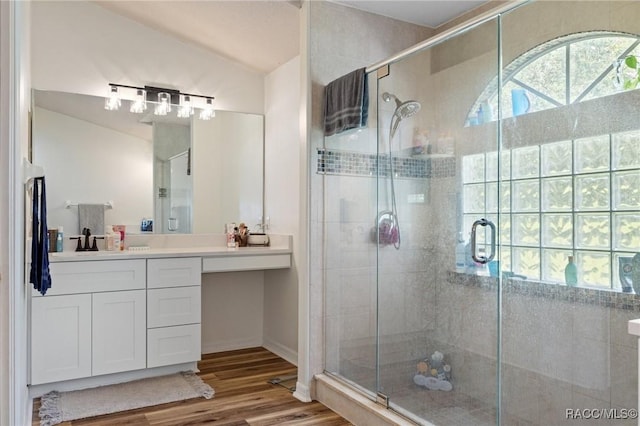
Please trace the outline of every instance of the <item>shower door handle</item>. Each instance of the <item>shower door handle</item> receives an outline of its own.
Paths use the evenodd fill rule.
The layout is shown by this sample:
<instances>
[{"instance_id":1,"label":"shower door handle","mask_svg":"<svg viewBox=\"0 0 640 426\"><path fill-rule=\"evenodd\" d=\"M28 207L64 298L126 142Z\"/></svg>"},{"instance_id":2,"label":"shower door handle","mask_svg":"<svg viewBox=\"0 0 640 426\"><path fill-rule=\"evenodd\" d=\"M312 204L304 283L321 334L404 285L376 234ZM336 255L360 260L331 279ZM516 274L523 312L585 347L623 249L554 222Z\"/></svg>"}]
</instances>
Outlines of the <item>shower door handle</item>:
<instances>
[{"instance_id":1,"label":"shower door handle","mask_svg":"<svg viewBox=\"0 0 640 426\"><path fill-rule=\"evenodd\" d=\"M471 255L474 261L481 264L486 264L493 260L495 256L496 240L496 228L494 223L489 220L483 218L478 220L473 223L471 233ZM491 249L489 257L483 256L477 256L476 251L476 230L479 225L484 227L489 226L491 230Z\"/></svg>"}]
</instances>

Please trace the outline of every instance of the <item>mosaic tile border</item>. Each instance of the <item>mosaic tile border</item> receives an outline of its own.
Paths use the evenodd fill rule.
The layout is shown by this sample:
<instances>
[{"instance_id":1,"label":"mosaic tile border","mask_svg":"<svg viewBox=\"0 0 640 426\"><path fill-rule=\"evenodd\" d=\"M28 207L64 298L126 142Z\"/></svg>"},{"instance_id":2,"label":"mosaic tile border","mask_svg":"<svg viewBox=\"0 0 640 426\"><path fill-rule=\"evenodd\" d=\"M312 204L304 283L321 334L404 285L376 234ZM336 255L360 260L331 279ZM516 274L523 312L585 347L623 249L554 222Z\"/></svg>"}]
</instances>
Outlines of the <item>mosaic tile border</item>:
<instances>
[{"instance_id":1,"label":"mosaic tile border","mask_svg":"<svg viewBox=\"0 0 640 426\"><path fill-rule=\"evenodd\" d=\"M381 155L317 148L317 174L375 177L374 176L386 177L390 176L391 165L388 155ZM427 158L399 157L393 156L393 169L397 178L412 179L455 177L455 157L433 158Z\"/></svg>"},{"instance_id":2,"label":"mosaic tile border","mask_svg":"<svg viewBox=\"0 0 640 426\"><path fill-rule=\"evenodd\" d=\"M593 288L575 287L569 287L565 285L528 280L514 279L503 279L503 294L516 294L572 303L578 303L635 312L640 313L640 296L632 294ZM448 271L447 280L450 284L456 284L468 287L479 288L488 291L497 291L497 278Z\"/></svg>"}]
</instances>

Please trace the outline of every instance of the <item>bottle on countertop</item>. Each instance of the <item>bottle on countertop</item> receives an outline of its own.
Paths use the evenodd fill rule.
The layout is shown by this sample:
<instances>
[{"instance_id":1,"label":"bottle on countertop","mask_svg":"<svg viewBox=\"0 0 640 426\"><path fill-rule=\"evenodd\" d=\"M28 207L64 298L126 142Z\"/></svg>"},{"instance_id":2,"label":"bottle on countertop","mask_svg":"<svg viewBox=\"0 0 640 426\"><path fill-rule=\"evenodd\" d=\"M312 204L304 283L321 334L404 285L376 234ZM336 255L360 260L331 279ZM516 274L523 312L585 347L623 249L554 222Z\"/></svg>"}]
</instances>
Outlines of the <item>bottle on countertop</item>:
<instances>
[{"instance_id":1,"label":"bottle on countertop","mask_svg":"<svg viewBox=\"0 0 640 426\"><path fill-rule=\"evenodd\" d=\"M64 240L63 233L63 226L59 226L56 241L56 252L63 252L63 245Z\"/></svg>"},{"instance_id":2,"label":"bottle on countertop","mask_svg":"<svg viewBox=\"0 0 640 426\"><path fill-rule=\"evenodd\" d=\"M228 223L225 230L227 238L226 240L227 242L227 247L230 248L236 248L236 240L235 236L236 236L237 227L235 223Z\"/></svg>"},{"instance_id":3,"label":"bottle on countertop","mask_svg":"<svg viewBox=\"0 0 640 426\"><path fill-rule=\"evenodd\" d=\"M465 272L466 268L466 242L464 241L462 232L459 232L455 249L455 266L456 272Z\"/></svg>"},{"instance_id":4,"label":"bottle on countertop","mask_svg":"<svg viewBox=\"0 0 640 426\"><path fill-rule=\"evenodd\" d=\"M113 250L117 251L121 250L121 244L122 246L121 239L121 233L118 231L116 231L112 233L113 239Z\"/></svg>"},{"instance_id":5,"label":"bottle on countertop","mask_svg":"<svg viewBox=\"0 0 640 426\"><path fill-rule=\"evenodd\" d=\"M109 231L108 227L105 233L105 250L108 251L113 251L115 250L114 239L114 234L110 229Z\"/></svg>"},{"instance_id":6,"label":"bottle on countertop","mask_svg":"<svg viewBox=\"0 0 640 426\"><path fill-rule=\"evenodd\" d=\"M118 235L114 238L114 242L115 250L118 251L124 251L125 247L125 236L126 226L124 225L113 225L112 227L113 233Z\"/></svg>"},{"instance_id":7,"label":"bottle on countertop","mask_svg":"<svg viewBox=\"0 0 640 426\"><path fill-rule=\"evenodd\" d=\"M577 277L578 273L576 264L574 262L574 256L568 256L568 262L565 268L565 283L569 286L577 286Z\"/></svg>"}]
</instances>

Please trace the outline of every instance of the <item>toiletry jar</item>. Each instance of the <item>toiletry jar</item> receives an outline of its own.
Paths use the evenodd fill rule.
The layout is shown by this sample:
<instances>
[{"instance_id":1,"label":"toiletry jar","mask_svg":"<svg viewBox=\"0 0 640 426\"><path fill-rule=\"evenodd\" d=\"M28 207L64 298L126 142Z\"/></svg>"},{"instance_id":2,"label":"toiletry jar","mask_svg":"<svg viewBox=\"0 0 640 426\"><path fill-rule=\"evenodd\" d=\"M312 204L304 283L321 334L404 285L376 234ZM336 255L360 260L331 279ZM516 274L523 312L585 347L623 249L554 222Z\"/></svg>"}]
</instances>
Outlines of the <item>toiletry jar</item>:
<instances>
[{"instance_id":1,"label":"toiletry jar","mask_svg":"<svg viewBox=\"0 0 640 426\"><path fill-rule=\"evenodd\" d=\"M248 245L251 246L268 246L269 244L269 239L268 235L261 233L250 233L248 237Z\"/></svg>"}]
</instances>

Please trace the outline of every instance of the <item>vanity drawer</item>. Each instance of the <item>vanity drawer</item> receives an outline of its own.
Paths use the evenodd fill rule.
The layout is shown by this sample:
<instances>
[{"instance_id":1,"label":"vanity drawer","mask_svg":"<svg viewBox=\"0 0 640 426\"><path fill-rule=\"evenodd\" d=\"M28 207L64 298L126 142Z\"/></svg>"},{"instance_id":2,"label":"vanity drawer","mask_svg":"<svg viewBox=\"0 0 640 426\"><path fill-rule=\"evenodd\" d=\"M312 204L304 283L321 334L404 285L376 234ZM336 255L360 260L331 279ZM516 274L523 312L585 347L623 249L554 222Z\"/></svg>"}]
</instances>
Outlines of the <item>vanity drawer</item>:
<instances>
[{"instance_id":1,"label":"vanity drawer","mask_svg":"<svg viewBox=\"0 0 640 426\"><path fill-rule=\"evenodd\" d=\"M249 255L239 256L217 257L206 257L202 259L202 273L259 270L289 268L291 267L291 254L270 254L268 255Z\"/></svg>"},{"instance_id":2,"label":"vanity drawer","mask_svg":"<svg viewBox=\"0 0 640 426\"><path fill-rule=\"evenodd\" d=\"M47 295L57 295L127 290L144 289L146 285L146 270L144 258L135 260L111 260L68 262L58 262L50 264L50 271L52 279L52 287L47 291ZM38 297L43 296L37 291L32 289L32 297Z\"/></svg>"},{"instance_id":3,"label":"vanity drawer","mask_svg":"<svg viewBox=\"0 0 640 426\"><path fill-rule=\"evenodd\" d=\"M184 287L153 289L147 290L147 328L153 328L197 323L201 322L201 286L191 286L189 287Z\"/></svg>"},{"instance_id":4,"label":"vanity drawer","mask_svg":"<svg viewBox=\"0 0 640 426\"><path fill-rule=\"evenodd\" d=\"M147 368L198 361L201 359L201 328L200 324L194 324L181 326L147 329Z\"/></svg>"},{"instance_id":5,"label":"vanity drawer","mask_svg":"<svg viewBox=\"0 0 640 426\"><path fill-rule=\"evenodd\" d=\"M201 286L201 257L193 258L178 258L156 259L149 259L147 262L147 288L159 288L189 286Z\"/></svg>"}]
</instances>

